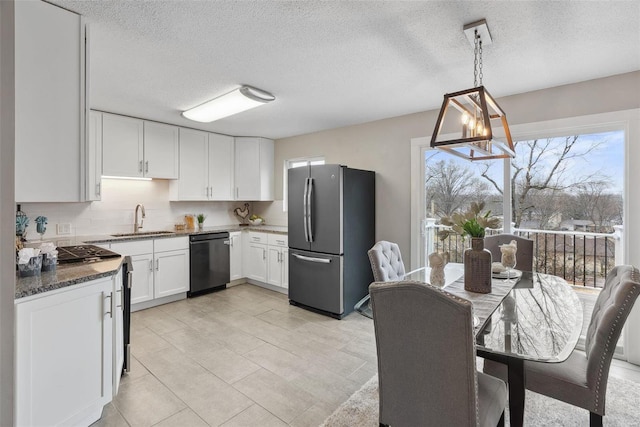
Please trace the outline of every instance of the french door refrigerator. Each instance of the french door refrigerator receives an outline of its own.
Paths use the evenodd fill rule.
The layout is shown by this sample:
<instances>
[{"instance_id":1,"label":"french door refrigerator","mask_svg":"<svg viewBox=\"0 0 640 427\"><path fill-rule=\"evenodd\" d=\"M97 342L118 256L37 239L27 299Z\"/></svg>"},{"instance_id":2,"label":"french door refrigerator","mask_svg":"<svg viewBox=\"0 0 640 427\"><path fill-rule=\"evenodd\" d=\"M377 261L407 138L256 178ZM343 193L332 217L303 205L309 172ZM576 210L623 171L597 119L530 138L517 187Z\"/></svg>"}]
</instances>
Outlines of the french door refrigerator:
<instances>
[{"instance_id":1,"label":"french door refrigerator","mask_svg":"<svg viewBox=\"0 0 640 427\"><path fill-rule=\"evenodd\" d=\"M355 304L368 293L368 286L374 280L367 252L375 244L375 172L353 169L340 165L313 165L288 170L288 224L289 258L289 303L340 318L352 311Z\"/></svg>"}]
</instances>

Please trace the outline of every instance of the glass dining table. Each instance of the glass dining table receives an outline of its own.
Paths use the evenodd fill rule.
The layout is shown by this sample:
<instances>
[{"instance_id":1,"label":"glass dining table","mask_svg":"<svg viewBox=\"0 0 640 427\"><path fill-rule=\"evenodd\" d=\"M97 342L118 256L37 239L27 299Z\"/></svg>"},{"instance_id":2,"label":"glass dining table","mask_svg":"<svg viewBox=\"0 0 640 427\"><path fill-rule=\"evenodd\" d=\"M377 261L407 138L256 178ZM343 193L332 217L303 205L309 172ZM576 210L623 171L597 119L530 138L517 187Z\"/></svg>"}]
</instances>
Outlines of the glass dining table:
<instances>
[{"instance_id":1,"label":"glass dining table","mask_svg":"<svg viewBox=\"0 0 640 427\"><path fill-rule=\"evenodd\" d=\"M557 276L532 272L512 271L511 278L496 275L492 280L492 293L486 294L464 291L463 265L450 263L445 267L445 284L442 289L473 303L477 355L483 358L503 363L507 366L509 389L509 403L510 425L522 427L525 402L525 361L534 361L546 363L555 363L565 361L574 349L580 336L583 319L582 305L577 295L565 280ZM406 275L405 279L428 282L429 268L424 268ZM368 317L374 317L368 301L364 299L356 305L356 310Z\"/></svg>"}]
</instances>

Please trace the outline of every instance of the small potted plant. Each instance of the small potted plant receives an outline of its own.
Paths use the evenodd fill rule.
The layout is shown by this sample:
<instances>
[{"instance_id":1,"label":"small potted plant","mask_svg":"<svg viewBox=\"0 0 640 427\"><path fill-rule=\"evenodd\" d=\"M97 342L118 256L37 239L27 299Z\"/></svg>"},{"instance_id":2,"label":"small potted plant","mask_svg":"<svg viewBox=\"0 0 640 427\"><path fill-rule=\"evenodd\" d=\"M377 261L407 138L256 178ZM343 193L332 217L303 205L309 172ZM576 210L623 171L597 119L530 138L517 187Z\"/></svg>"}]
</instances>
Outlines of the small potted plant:
<instances>
[{"instance_id":1,"label":"small potted plant","mask_svg":"<svg viewBox=\"0 0 640 427\"><path fill-rule=\"evenodd\" d=\"M203 228L204 222L207 216L201 213L199 215L198 213L196 217L197 221L199 230L202 230Z\"/></svg>"},{"instance_id":2,"label":"small potted plant","mask_svg":"<svg viewBox=\"0 0 640 427\"><path fill-rule=\"evenodd\" d=\"M452 228L438 232L439 239L443 240L453 233L461 235L463 239L467 236L471 237L471 248L464 250L464 272L465 290L480 293L491 293L491 269L492 263L491 252L484 248L485 228L497 228L500 224L499 218L491 216L491 211L482 212L485 206L484 202L479 203L473 202L468 210L463 213L455 213L449 217L443 217L440 222Z\"/></svg>"}]
</instances>

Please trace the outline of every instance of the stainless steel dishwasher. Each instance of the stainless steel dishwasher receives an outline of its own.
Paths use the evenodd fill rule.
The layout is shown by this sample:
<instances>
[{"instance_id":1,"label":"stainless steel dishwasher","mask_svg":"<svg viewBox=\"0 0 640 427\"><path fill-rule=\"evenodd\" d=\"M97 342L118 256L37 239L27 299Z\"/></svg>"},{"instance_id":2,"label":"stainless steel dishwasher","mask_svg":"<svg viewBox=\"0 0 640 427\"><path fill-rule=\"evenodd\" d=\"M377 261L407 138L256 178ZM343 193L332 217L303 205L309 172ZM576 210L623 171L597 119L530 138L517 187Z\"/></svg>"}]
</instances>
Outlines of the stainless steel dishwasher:
<instances>
[{"instance_id":1,"label":"stainless steel dishwasher","mask_svg":"<svg viewBox=\"0 0 640 427\"><path fill-rule=\"evenodd\" d=\"M187 295L190 297L195 296L227 288L226 285L230 280L230 267L229 232L217 232L192 235L190 237L190 290Z\"/></svg>"}]
</instances>

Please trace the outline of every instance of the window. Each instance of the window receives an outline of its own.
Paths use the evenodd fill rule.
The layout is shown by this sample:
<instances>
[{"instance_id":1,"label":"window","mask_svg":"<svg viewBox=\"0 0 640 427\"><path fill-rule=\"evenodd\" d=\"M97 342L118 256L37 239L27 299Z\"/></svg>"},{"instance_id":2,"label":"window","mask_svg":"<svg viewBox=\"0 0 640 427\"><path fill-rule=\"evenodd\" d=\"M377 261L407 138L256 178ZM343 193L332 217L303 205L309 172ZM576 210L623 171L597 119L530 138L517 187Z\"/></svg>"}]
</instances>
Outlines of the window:
<instances>
[{"instance_id":1,"label":"window","mask_svg":"<svg viewBox=\"0 0 640 427\"><path fill-rule=\"evenodd\" d=\"M285 160L284 164L283 177L283 211L287 212L288 194L288 185L287 181L288 169L289 169L314 165L321 165L325 164L325 160L323 156L319 156L313 157L291 159Z\"/></svg>"}]
</instances>

